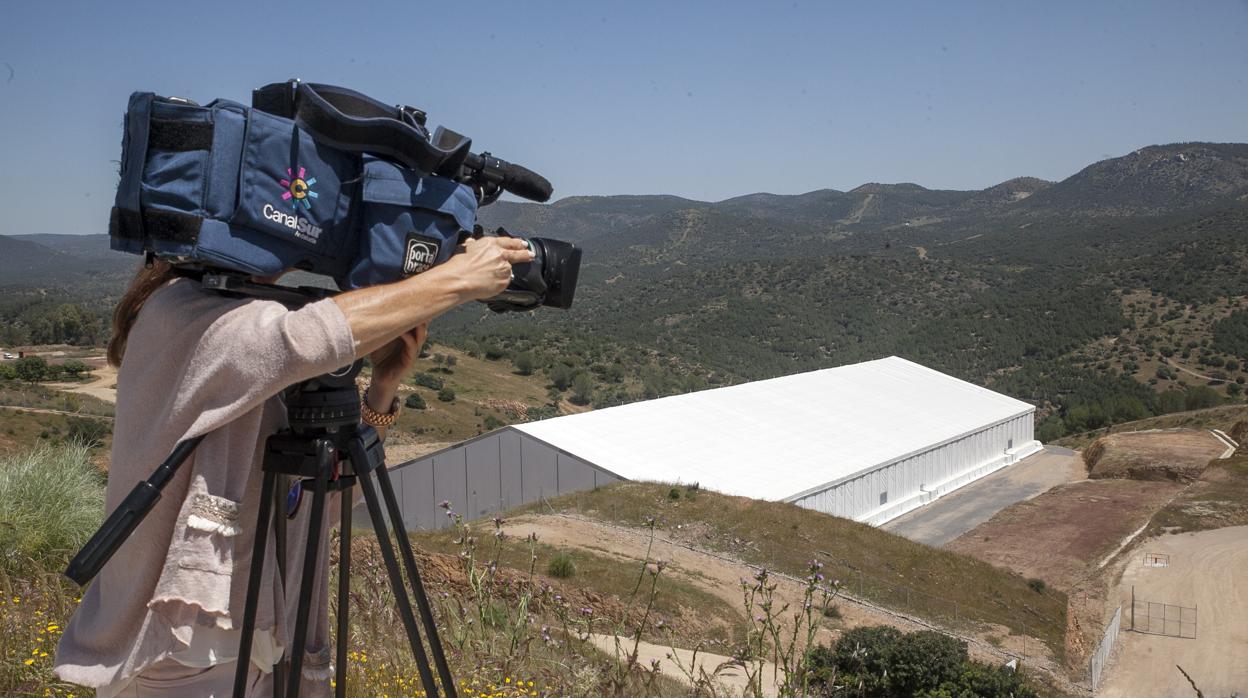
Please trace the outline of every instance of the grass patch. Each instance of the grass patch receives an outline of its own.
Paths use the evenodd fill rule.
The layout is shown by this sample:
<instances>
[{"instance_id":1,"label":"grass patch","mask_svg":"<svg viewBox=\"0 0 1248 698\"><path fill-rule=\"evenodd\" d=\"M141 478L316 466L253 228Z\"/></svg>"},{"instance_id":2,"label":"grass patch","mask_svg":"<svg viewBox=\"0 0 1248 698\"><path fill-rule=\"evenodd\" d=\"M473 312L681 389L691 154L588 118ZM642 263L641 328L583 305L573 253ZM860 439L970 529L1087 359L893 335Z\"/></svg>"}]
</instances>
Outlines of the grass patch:
<instances>
[{"instance_id":1,"label":"grass patch","mask_svg":"<svg viewBox=\"0 0 1248 698\"><path fill-rule=\"evenodd\" d=\"M839 580L846 591L892 608L951 624L976 623L998 624L1042 640L1059 659L1064 656L1067 600L1064 593L1050 587L1039 593L1030 587L1026 578L961 554L925 546L870 526L781 503L766 502L703 491L695 498L669 499L670 485L628 482L553 499L551 506L602 520L636 526L652 515L664 536L728 554L750 563L802 577L811 558L822 560L827 577Z\"/></svg>"},{"instance_id":2,"label":"grass patch","mask_svg":"<svg viewBox=\"0 0 1248 698\"><path fill-rule=\"evenodd\" d=\"M112 417L114 413L114 405L98 398L88 395L64 392L37 384L30 384L14 380L0 381L0 405L22 407L47 409L89 415Z\"/></svg>"},{"instance_id":3,"label":"grass patch","mask_svg":"<svg viewBox=\"0 0 1248 698\"><path fill-rule=\"evenodd\" d=\"M655 612L676 633L675 637L691 646L701 639L731 641L741 620L741 612L710 593L672 574L666 574L659 579ZM605 600L601 613L617 614L633 593L642 570L641 562L579 550L572 556L565 548L539 543L533 548L537 556L535 569L539 571L562 567L565 560L573 566L574 574L563 578L550 574L563 589L584 592ZM489 540L489 522L473 526L487 548L498 544L497 558L500 565L526 575L531 562L528 542L515 539ZM454 531L445 531L412 533L413 543L424 550L451 555L459 551ZM665 637L647 638L662 643Z\"/></svg>"},{"instance_id":4,"label":"grass patch","mask_svg":"<svg viewBox=\"0 0 1248 698\"><path fill-rule=\"evenodd\" d=\"M21 575L41 571L59 570L96 529L103 517L104 484L102 476L90 463L89 449L83 445L68 443L39 446L0 457L0 570L10 575Z\"/></svg>"},{"instance_id":5,"label":"grass patch","mask_svg":"<svg viewBox=\"0 0 1248 698\"><path fill-rule=\"evenodd\" d=\"M57 681L51 674L52 656L64 627L79 599L79 589L59 574L70 557L93 532L103 517L103 478L89 461L88 449L70 443L24 449L0 457L0 695L84 695L84 690Z\"/></svg>"},{"instance_id":6,"label":"grass patch","mask_svg":"<svg viewBox=\"0 0 1248 698\"><path fill-rule=\"evenodd\" d=\"M104 417L66 415L0 407L0 454L24 452L38 446L54 446L79 440L95 442L91 450L92 465L100 472L107 472L111 443L112 420Z\"/></svg>"},{"instance_id":7,"label":"grass patch","mask_svg":"<svg viewBox=\"0 0 1248 698\"><path fill-rule=\"evenodd\" d=\"M548 576L563 579L569 578L575 575L576 571L576 566L571 554L565 551L559 551L551 558L546 567Z\"/></svg>"}]
</instances>

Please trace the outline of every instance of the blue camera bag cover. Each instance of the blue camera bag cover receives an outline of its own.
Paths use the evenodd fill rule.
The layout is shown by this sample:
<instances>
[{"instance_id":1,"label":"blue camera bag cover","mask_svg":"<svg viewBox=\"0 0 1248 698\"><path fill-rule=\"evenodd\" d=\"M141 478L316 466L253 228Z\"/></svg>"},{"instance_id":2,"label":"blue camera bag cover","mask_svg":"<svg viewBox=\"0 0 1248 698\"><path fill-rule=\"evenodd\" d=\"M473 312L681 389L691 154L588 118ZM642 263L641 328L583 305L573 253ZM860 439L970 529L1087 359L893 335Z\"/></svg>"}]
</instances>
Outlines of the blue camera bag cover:
<instances>
[{"instance_id":1,"label":"blue camera bag cover","mask_svg":"<svg viewBox=\"0 0 1248 698\"><path fill-rule=\"evenodd\" d=\"M265 276L296 268L332 277L343 290L390 282L421 272L450 258L463 234L473 231L478 202L469 188L450 179L418 171L363 152L350 152L327 145L291 120L223 99L199 106L146 93L132 94L125 117L120 179L110 225L111 248L140 255L149 251L170 262Z\"/></svg>"}]
</instances>

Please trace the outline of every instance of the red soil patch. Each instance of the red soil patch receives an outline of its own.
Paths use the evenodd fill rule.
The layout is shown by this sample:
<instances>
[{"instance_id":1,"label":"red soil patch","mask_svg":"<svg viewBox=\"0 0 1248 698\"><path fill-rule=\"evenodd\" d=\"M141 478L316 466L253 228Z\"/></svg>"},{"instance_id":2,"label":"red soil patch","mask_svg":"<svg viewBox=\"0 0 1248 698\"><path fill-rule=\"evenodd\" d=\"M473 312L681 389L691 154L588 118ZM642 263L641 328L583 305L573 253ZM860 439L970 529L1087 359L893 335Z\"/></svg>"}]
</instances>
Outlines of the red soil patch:
<instances>
[{"instance_id":1,"label":"red soil patch","mask_svg":"<svg viewBox=\"0 0 1248 698\"><path fill-rule=\"evenodd\" d=\"M1035 498L1004 509L991 519L950 543L947 548L1011 570L1025 576L1039 578L1062 589L1070 589L1096 569L1096 565L1128 536L1145 524L1153 514L1182 489L1181 485L1169 482L1147 482L1124 480L1089 480L1059 486Z\"/></svg>"}]
</instances>

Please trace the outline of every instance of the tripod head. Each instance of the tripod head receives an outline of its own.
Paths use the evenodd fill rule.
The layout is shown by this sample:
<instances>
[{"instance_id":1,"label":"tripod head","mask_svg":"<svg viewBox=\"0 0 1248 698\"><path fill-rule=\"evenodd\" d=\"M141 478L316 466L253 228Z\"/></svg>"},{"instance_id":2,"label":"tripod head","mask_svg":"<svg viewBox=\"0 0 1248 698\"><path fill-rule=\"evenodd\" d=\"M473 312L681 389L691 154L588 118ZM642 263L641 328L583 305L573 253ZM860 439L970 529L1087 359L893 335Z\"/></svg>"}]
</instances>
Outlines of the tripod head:
<instances>
[{"instance_id":1,"label":"tripod head","mask_svg":"<svg viewBox=\"0 0 1248 698\"><path fill-rule=\"evenodd\" d=\"M288 387L283 394L287 410L289 427L293 433L307 436L356 427L360 421L360 396L355 380L362 367L362 359L336 371L319 376Z\"/></svg>"}]
</instances>

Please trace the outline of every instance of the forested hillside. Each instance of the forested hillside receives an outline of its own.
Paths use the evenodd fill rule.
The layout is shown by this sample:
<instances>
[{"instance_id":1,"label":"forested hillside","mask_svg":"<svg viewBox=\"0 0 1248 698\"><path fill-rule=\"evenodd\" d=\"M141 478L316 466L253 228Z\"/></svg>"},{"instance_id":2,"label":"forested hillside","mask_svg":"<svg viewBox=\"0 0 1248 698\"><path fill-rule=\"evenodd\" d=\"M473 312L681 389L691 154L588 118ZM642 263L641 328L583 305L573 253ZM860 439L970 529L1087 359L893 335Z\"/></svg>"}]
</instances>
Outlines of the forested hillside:
<instances>
[{"instance_id":1,"label":"forested hillside","mask_svg":"<svg viewBox=\"0 0 1248 698\"><path fill-rule=\"evenodd\" d=\"M481 211L483 225L578 242L586 251L580 286L572 310L496 315L475 303L440 320L433 329L437 340L493 360L507 359L546 376L559 391L576 383L578 402L602 406L727 383L782 375L897 354L1038 404L1044 439L1169 411L1243 399L1248 326L1248 145L1191 143L1151 147L1092 165L1059 183L1022 176L981 191L939 191L912 184L867 184L846 192L826 189L793 196L759 193L710 204L669 196L574 197L546 205L500 202ZM98 342L107 324L106 312L137 259L104 251L103 240L30 236L13 242L26 261L36 245L60 265L35 260L39 272L5 273L6 300L0 306L4 342Z\"/></svg>"},{"instance_id":2,"label":"forested hillside","mask_svg":"<svg viewBox=\"0 0 1248 698\"><path fill-rule=\"evenodd\" d=\"M822 190L796 196L757 194L715 203L684 202L666 197L626 197L631 224L620 229L621 199L600 199L618 225L585 236L590 201L582 199L567 209L520 204L485 212L482 220L518 230L546 215L534 234L576 229L587 256L577 307L568 313L540 312L531 318L494 317L474 307L455 314L441 329L450 341L510 347L593 371L602 357L590 347L609 336L618 346L646 347L625 364L674 389L713 382L755 379L897 354L1037 403L1046 439L1133 418L1242 398L1243 314L1222 321L1248 294L1248 146L1198 143L1155 146L1093 165L1059 184L1021 177L978 192L933 191L914 184L861 186L849 192ZM619 392L600 383L613 404Z\"/></svg>"}]
</instances>

